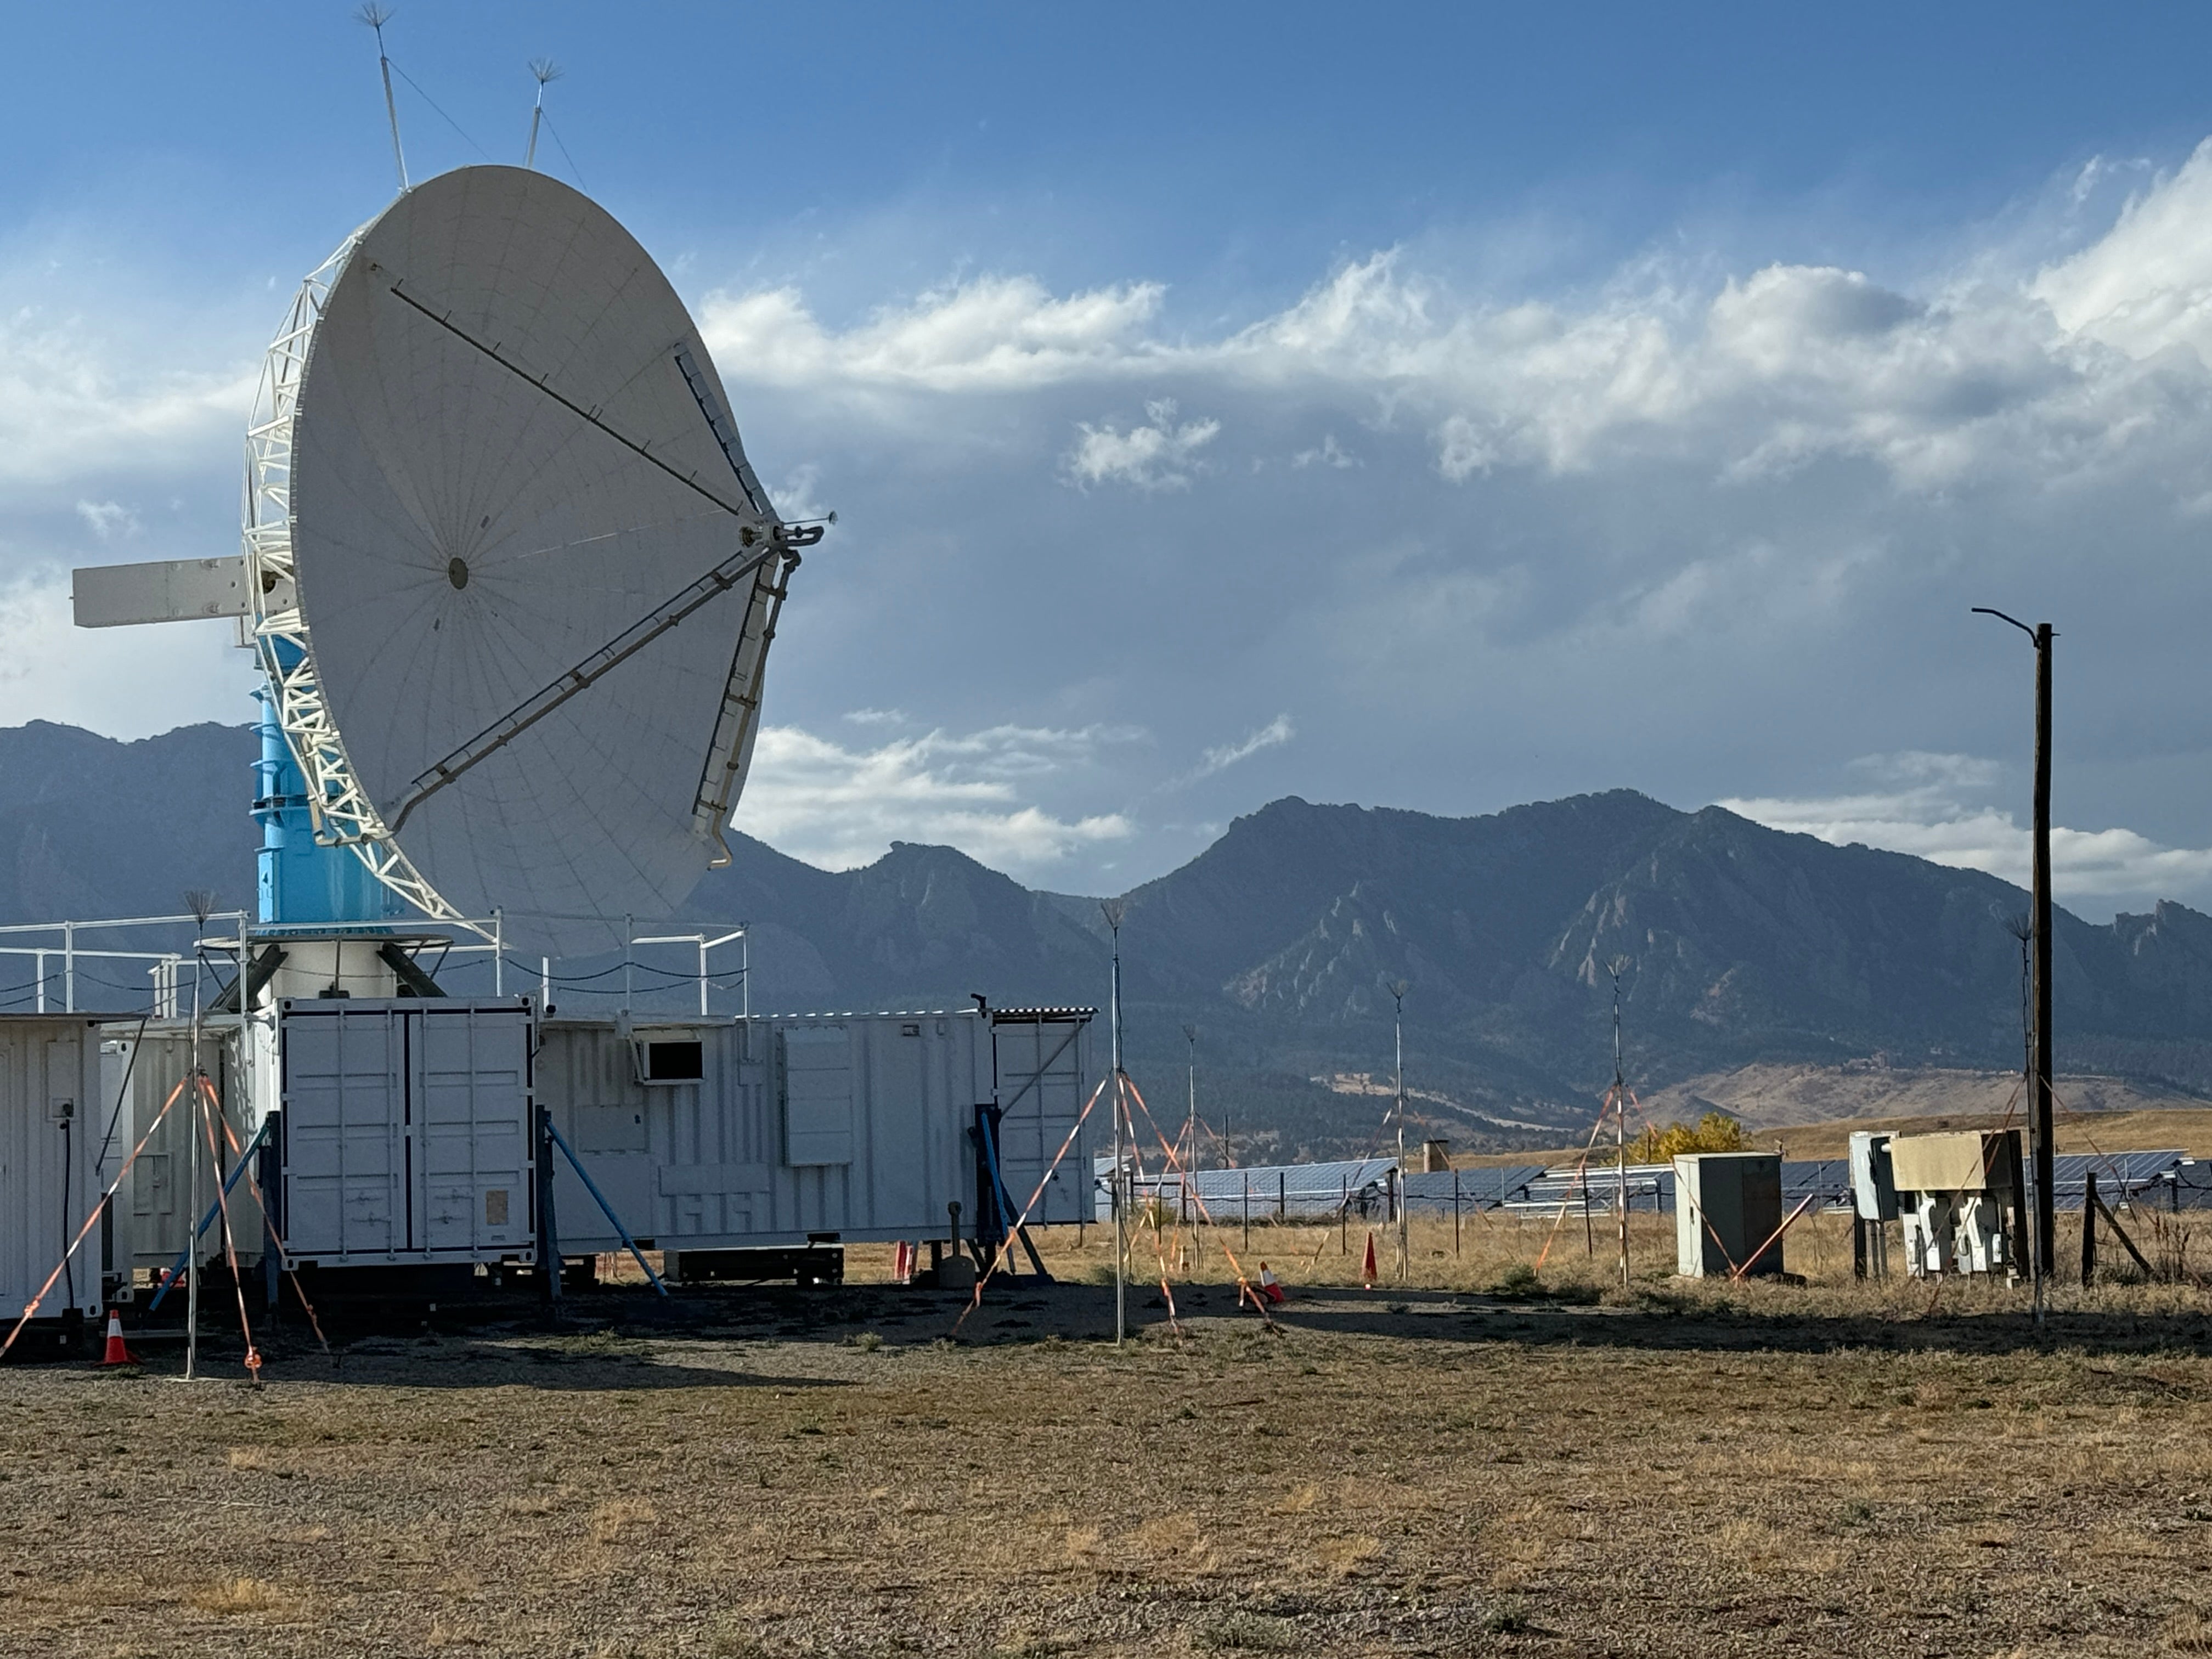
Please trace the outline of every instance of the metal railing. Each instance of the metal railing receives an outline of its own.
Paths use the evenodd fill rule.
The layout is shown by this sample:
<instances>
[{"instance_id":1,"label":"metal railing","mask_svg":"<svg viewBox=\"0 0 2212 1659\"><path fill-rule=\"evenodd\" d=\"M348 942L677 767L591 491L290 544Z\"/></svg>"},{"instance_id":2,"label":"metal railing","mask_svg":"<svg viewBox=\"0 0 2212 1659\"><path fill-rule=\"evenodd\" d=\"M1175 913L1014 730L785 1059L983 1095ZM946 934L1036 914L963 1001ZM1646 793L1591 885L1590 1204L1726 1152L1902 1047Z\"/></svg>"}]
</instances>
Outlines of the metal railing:
<instances>
[{"instance_id":1,"label":"metal railing","mask_svg":"<svg viewBox=\"0 0 2212 1659\"><path fill-rule=\"evenodd\" d=\"M239 937L212 940L195 939L194 951L212 945L230 952L239 948L246 923L245 912L212 912L205 917L188 915L0 925L0 939L58 936L58 944L0 944L0 957L31 958L34 964L34 1012L47 1013L52 961L61 963L61 1010L64 1013L76 1013L78 968L80 962L129 962L148 963L144 970L153 981L149 994L155 1018L174 1018L177 1012L178 969L192 956L180 951L89 947L78 943L80 933L107 930L189 927L202 928L210 921L232 921L241 930Z\"/></svg>"},{"instance_id":2,"label":"metal railing","mask_svg":"<svg viewBox=\"0 0 2212 1659\"><path fill-rule=\"evenodd\" d=\"M210 951L240 963L257 941L278 942L288 937L346 936L343 930L307 924L258 927L240 910L188 915L79 920L0 925L0 957L27 958L33 966L33 981L0 991L0 1008L7 1006L9 989L22 994L36 1013L48 1013L54 963L60 963L59 1012L79 1012L79 963L90 962L139 963L150 980L149 1010L157 1019L179 1018L183 969ZM696 972L674 977L696 980L700 1018L713 1018L714 954L734 944L738 946L739 1018L750 1018L750 928L636 934L633 921L624 919L621 1009L627 1015L635 1001L639 946L690 945L696 952ZM495 911L488 918L459 918L429 924L466 931L448 938L439 957L489 957L494 996L504 995L508 967L528 969L508 957L502 913ZM81 943L83 933L182 927L195 930L189 950L123 949ZM540 1010L553 1006L556 958L540 957L538 975ZM234 931L220 936L203 936L209 923L228 923ZM128 990L112 981L100 981L112 989Z\"/></svg>"}]
</instances>

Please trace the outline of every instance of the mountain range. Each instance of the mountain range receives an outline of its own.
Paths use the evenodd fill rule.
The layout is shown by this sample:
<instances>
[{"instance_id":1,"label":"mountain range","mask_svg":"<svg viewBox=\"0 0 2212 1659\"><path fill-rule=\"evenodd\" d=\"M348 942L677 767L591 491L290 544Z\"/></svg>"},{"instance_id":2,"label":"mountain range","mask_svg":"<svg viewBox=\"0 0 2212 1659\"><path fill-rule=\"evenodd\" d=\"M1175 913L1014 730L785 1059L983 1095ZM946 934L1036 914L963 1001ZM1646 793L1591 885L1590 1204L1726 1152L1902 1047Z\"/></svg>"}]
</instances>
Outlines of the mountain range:
<instances>
[{"instance_id":1,"label":"mountain range","mask_svg":"<svg viewBox=\"0 0 2212 1659\"><path fill-rule=\"evenodd\" d=\"M1129 1064L1164 1120L1181 1116L1194 1026L1201 1110L1249 1156L1358 1150L1382 1117L1392 1060L1390 980L1404 979L1408 1085L1439 1134L1467 1146L1545 1140L1589 1125L1612 1067L1613 973L1618 969L1628 1077L1644 1091L1759 1063L2005 1070L2021 1062L2022 890L1985 874L1770 830L1717 807L1686 812L1626 790L1462 818L1282 799L1240 818L1195 860L1127 893L1121 939ZM1000 1006L1104 1002L1110 944L1097 899L1030 890L949 848L901 843L865 869L828 872L736 836L732 866L708 875L689 908L695 920L747 922L756 1010L964 1006L974 992ZM208 888L234 906L252 894L251 732L204 724L131 744L39 721L0 731L0 922L174 911L185 888ZM2060 1069L2106 1073L2191 1096L2212 1093L2212 917L2166 902L2100 927L2059 911L2054 940Z\"/></svg>"}]
</instances>

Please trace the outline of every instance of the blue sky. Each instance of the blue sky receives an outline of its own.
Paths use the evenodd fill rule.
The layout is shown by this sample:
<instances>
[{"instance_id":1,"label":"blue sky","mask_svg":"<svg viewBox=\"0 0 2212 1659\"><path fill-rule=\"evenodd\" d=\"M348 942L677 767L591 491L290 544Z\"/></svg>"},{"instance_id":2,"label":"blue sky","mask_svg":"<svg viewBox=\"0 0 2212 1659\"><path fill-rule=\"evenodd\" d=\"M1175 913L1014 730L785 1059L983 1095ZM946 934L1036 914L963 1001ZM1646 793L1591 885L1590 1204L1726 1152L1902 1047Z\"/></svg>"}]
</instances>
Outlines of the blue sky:
<instances>
[{"instance_id":1,"label":"blue sky","mask_svg":"<svg viewBox=\"0 0 2212 1659\"><path fill-rule=\"evenodd\" d=\"M668 267L718 356L750 450L785 509L836 507L841 527L802 572L771 673L773 720L739 823L806 858L849 865L896 839L950 841L1036 884L1107 891L1180 863L1236 815L1282 793L1463 813L1612 785L2019 874L2027 653L1965 607L1991 603L2060 626L2062 895L2091 915L2168 896L2212 903L2212 733L2197 670L2212 496L2212 210L2210 14L2176 9L1639 7L1344 9L443 5L424 0L387 26L412 172L520 156L535 55L562 64L540 161L604 201ZM52 717L136 736L191 718L243 719L246 667L213 627L73 636L62 599L70 564L221 552L234 544L238 441L257 356L296 280L394 189L372 40L345 4L40 9L16 14L0 137L0 722Z\"/></svg>"}]
</instances>

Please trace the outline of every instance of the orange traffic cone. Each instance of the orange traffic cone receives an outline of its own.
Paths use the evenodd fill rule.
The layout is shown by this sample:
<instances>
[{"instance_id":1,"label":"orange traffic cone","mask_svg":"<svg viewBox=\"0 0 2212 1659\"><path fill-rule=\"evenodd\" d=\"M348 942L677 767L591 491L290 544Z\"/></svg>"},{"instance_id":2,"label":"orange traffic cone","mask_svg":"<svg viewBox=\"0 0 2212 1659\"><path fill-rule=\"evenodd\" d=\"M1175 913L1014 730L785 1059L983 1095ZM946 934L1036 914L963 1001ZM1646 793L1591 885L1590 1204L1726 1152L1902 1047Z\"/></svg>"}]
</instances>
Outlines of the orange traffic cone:
<instances>
[{"instance_id":1,"label":"orange traffic cone","mask_svg":"<svg viewBox=\"0 0 2212 1659\"><path fill-rule=\"evenodd\" d=\"M1362 1273L1363 1289L1373 1290L1378 1276L1375 1236L1370 1229L1367 1235Z\"/></svg>"},{"instance_id":2,"label":"orange traffic cone","mask_svg":"<svg viewBox=\"0 0 2212 1659\"><path fill-rule=\"evenodd\" d=\"M910 1243L900 1242L895 1244L893 1274L895 1282L902 1285L910 1285L914 1277L916 1248Z\"/></svg>"},{"instance_id":3,"label":"orange traffic cone","mask_svg":"<svg viewBox=\"0 0 2212 1659\"><path fill-rule=\"evenodd\" d=\"M1286 1293L1265 1262L1259 1263L1261 1294L1268 1301L1279 1304L1286 1301Z\"/></svg>"},{"instance_id":4,"label":"orange traffic cone","mask_svg":"<svg viewBox=\"0 0 2212 1659\"><path fill-rule=\"evenodd\" d=\"M138 1358L127 1348L122 1329L118 1310L111 1308L106 1328L104 1357L100 1363L101 1366L109 1366L139 1364Z\"/></svg>"}]
</instances>

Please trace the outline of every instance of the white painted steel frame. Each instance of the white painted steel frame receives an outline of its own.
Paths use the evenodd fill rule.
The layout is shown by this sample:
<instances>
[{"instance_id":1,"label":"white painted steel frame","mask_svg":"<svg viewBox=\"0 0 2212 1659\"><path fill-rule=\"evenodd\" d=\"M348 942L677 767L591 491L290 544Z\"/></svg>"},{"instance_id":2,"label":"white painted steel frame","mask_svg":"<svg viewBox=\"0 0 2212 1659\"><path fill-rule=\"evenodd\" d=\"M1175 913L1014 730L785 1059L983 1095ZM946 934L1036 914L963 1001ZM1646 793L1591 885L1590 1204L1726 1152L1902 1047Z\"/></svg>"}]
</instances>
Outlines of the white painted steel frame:
<instances>
[{"instance_id":1,"label":"white painted steel frame","mask_svg":"<svg viewBox=\"0 0 2212 1659\"><path fill-rule=\"evenodd\" d=\"M391 834L374 802L357 780L316 672L310 626L298 602L291 494L294 429L301 387L323 305L364 232L358 229L305 279L265 358L247 436L242 538L247 569L252 642L272 688L274 716L306 781L307 805L318 843L350 848L377 879L431 918L492 937L482 924L463 916L417 872Z\"/></svg>"}]
</instances>

